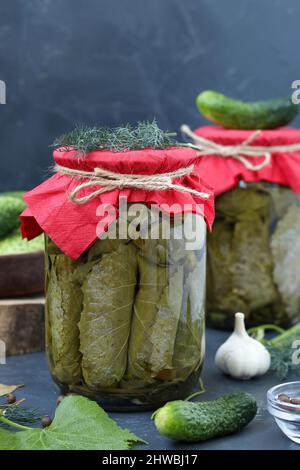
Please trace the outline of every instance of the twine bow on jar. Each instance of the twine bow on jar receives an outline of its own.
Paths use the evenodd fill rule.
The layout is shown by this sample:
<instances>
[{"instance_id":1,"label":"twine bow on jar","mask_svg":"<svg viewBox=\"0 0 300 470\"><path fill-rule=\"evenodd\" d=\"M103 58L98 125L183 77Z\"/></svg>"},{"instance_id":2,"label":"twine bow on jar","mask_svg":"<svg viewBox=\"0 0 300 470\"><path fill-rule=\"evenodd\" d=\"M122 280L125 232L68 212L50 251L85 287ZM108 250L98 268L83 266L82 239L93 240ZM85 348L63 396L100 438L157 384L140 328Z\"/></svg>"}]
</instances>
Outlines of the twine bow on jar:
<instances>
[{"instance_id":1,"label":"twine bow on jar","mask_svg":"<svg viewBox=\"0 0 300 470\"><path fill-rule=\"evenodd\" d=\"M211 196L207 193L198 191L192 188L173 183L173 180L193 173L194 169L194 165L179 169L172 172L149 175L116 173L102 168L96 168L91 172L69 168L56 164L54 170L56 173L65 175L70 177L87 179L88 181L79 184L70 192L70 199L75 203L80 205L84 204L99 195L117 189L138 189L150 191L175 190L184 193L189 193L202 199L206 200ZM95 186L101 187L87 195L78 198L78 193L85 188L91 188Z\"/></svg>"},{"instance_id":2,"label":"twine bow on jar","mask_svg":"<svg viewBox=\"0 0 300 470\"><path fill-rule=\"evenodd\" d=\"M198 156L214 155L226 158L230 157L239 161L248 169L254 171L258 171L269 165L271 158L271 154L275 152L281 153L288 152L300 151L300 144L298 143L285 145L271 146L259 146L249 145L261 134L261 130L256 130L245 140L241 143L236 145L222 145L194 133L188 126L184 124L181 127L181 132L191 138L196 145L190 144L185 144L199 151ZM256 164L248 159L262 158L263 156L265 158L261 162Z\"/></svg>"}]
</instances>

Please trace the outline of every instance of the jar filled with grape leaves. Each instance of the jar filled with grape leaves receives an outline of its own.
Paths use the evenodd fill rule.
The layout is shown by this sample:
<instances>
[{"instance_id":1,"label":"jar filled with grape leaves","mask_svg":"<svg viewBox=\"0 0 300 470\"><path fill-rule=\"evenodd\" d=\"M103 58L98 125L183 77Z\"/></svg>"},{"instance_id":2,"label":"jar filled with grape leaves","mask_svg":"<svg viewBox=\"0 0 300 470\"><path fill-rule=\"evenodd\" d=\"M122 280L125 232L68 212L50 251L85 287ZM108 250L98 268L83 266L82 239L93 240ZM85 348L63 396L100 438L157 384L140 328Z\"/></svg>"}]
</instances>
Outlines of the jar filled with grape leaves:
<instances>
[{"instance_id":1,"label":"jar filled with grape leaves","mask_svg":"<svg viewBox=\"0 0 300 470\"><path fill-rule=\"evenodd\" d=\"M212 127L202 127L195 131L195 144L198 136L222 146L212 154L202 157L200 171L206 175L206 181L215 188L216 218L212 232L208 237L207 252L207 287L206 308L208 325L228 329L233 327L235 312L240 311L245 314L247 326L271 324L287 327L300 319L300 165L300 133L299 129L285 128L256 132L254 137L254 131L230 130ZM221 149L229 145L234 155L225 157ZM236 153L233 147L243 145Z\"/></svg>"},{"instance_id":2,"label":"jar filled with grape leaves","mask_svg":"<svg viewBox=\"0 0 300 470\"><path fill-rule=\"evenodd\" d=\"M51 375L63 393L78 393L98 401L104 408L120 410L153 409L168 401L187 397L198 385L204 354L204 320L206 264L206 226L211 227L214 215L212 191L197 176L197 156L195 150L171 144L169 136L158 129L161 141L139 148L142 137L124 147L122 138L117 149L104 133L103 128L98 128L102 146L83 152L79 147L76 132L61 138L54 153L55 175L24 196L28 206L22 217L22 232L29 239L44 231L45 235L46 281L46 345ZM140 125L131 132L142 132Z\"/></svg>"}]
</instances>

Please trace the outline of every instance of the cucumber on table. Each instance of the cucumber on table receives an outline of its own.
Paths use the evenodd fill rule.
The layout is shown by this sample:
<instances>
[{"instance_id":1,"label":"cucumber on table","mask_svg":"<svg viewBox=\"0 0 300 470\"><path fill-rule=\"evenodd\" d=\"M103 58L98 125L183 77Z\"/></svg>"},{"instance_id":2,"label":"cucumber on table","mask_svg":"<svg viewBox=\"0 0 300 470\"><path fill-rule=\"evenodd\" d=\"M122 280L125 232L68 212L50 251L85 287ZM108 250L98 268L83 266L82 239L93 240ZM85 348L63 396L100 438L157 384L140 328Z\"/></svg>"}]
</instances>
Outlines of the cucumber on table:
<instances>
[{"instance_id":1,"label":"cucumber on table","mask_svg":"<svg viewBox=\"0 0 300 470\"><path fill-rule=\"evenodd\" d=\"M239 431L247 425L255 416L257 412L257 405L253 396L244 392L240 392L224 396L215 400L203 402L192 402L180 400L169 402L153 414L152 418L158 431L163 435L174 440L192 442L204 441L215 437L228 435Z\"/></svg>"},{"instance_id":2,"label":"cucumber on table","mask_svg":"<svg viewBox=\"0 0 300 470\"><path fill-rule=\"evenodd\" d=\"M298 106L292 103L290 96L263 101L251 102L246 102L232 99L216 91L207 90L199 94L196 99L196 104L200 112L209 120L217 124L226 128L239 129L271 129L286 125L294 119L298 112Z\"/></svg>"},{"instance_id":3,"label":"cucumber on table","mask_svg":"<svg viewBox=\"0 0 300 470\"><path fill-rule=\"evenodd\" d=\"M7 196L16 198L23 201L23 196L25 192L26 191L22 191L18 190L16 191L9 191L1 193L0 192L0 197L7 197Z\"/></svg>"},{"instance_id":4,"label":"cucumber on table","mask_svg":"<svg viewBox=\"0 0 300 470\"><path fill-rule=\"evenodd\" d=\"M19 216L25 208L26 206L25 202L21 199L17 197L3 195L0 198L0 239L6 236L19 226L20 224Z\"/></svg>"}]
</instances>

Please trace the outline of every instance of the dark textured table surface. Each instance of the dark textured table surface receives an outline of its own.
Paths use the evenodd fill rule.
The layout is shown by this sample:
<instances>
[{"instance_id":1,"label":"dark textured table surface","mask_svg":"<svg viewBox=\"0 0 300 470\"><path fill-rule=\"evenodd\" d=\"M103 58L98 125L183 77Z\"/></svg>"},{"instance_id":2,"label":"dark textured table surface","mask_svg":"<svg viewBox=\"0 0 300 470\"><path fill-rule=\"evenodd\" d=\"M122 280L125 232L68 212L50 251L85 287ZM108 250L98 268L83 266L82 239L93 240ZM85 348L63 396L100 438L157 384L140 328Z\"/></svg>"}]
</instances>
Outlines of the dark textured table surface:
<instances>
[{"instance_id":1,"label":"dark textured table surface","mask_svg":"<svg viewBox=\"0 0 300 470\"><path fill-rule=\"evenodd\" d=\"M213 330L207 330L207 351L203 375L206 392L203 398L212 399L224 394L239 390L244 390L253 394L258 402L259 410L255 420L240 433L198 444L176 444L158 434L155 429L153 423L150 419L151 412L109 413L122 427L128 428L146 441L149 445L139 447L143 449L160 450L165 449L176 450L213 449L223 450L268 449L300 450L300 446L298 446L283 435L266 409L266 391L279 381L273 374L269 373L263 377L243 382L232 380L222 375L216 368L214 364L214 358L217 348L229 334ZM45 414L53 415L56 404L56 397L59 393L51 379L47 366L46 358L44 353L38 353L21 356L8 357L6 365L0 365L0 382L8 384L25 383L27 387L18 392L18 397L26 397L28 406L38 407Z\"/></svg>"}]
</instances>

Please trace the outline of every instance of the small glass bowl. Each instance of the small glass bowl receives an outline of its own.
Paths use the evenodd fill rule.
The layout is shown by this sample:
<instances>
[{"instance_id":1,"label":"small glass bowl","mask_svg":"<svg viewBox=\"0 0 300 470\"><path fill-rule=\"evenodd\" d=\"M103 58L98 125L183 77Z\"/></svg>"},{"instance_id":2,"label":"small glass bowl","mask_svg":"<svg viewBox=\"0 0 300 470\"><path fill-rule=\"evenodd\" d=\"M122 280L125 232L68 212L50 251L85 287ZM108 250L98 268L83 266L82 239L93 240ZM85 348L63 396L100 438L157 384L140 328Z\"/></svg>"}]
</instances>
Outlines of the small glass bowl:
<instances>
[{"instance_id":1,"label":"small glass bowl","mask_svg":"<svg viewBox=\"0 0 300 470\"><path fill-rule=\"evenodd\" d=\"M300 405L298 405L287 402L280 401L277 397L281 394L285 394L291 397L300 397L300 380L295 382L284 383L271 388L267 393L268 409L269 413L273 416L278 426L287 437L298 444L300 444Z\"/></svg>"}]
</instances>

